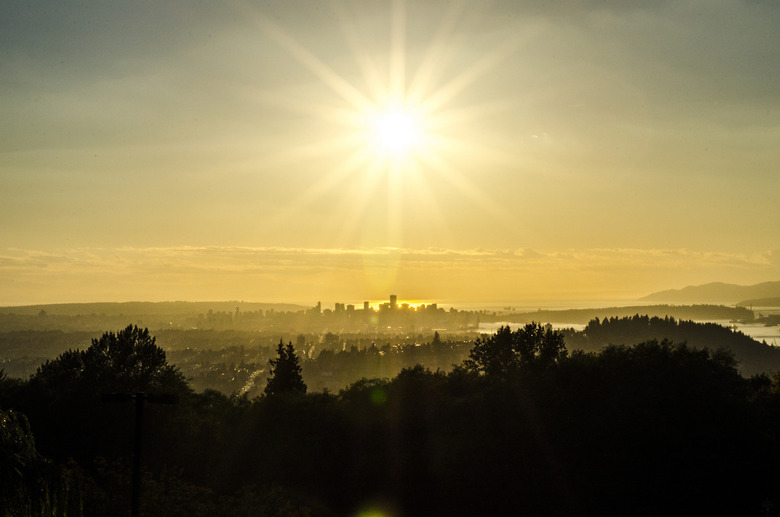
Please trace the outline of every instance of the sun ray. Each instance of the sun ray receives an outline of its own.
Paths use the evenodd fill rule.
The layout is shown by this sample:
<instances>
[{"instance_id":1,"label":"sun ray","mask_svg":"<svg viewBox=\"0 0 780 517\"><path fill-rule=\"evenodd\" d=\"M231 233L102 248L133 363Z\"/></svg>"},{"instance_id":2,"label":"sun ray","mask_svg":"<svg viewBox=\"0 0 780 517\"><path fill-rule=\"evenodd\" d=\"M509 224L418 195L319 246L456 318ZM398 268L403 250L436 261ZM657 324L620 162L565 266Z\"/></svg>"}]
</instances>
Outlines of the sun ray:
<instances>
[{"instance_id":1,"label":"sun ray","mask_svg":"<svg viewBox=\"0 0 780 517\"><path fill-rule=\"evenodd\" d=\"M397 102L401 103L405 102L406 83L406 57L405 44L406 40L405 25L406 17L405 0L394 0L392 5L391 30L391 44L390 69L391 97L390 102Z\"/></svg>"},{"instance_id":2,"label":"sun ray","mask_svg":"<svg viewBox=\"0 0 780 517\"><path fill-rule=\"evenodd\" d=\"M436 91L427 97L421 104L421 108L426 113L431 113L441 108L441 106L449 102L457 95L478 80L503 61L520 46L525 39L524 35L518 34L506 41L499 47L475 62L450 81L444 84Z\"/></svg>"},{"instance_id":3,"label":"sun ray","mask_svg":"<svg viewBox=\"0 0 780 517\"><path fill-rule=\"evenodd\" d=\"M517 100L509 98L495 99L465 106L438 111L435 117L431 117L428 126L430 132L434 134L454 125L461 125L475 122L492 114L501 114L517 107Z\"/></svg>"},{"instance_id":4,"label":"sun ray","mask_svg":"<svg viewBox=\"0 0 780 517\"><path fill-rule=\"evenodd\" d=\"M391 246L402 246L403 242L402 238L403 234L402 230L403 202L403 174L396 170L392 169L398 165L390 164L391 169L387 175L387 181L388 185L387 192L387 204L388 208L386 220L387 226L387 244Z\"/></svg>"},{"instance_id":5,"label":"sun ray","mask_svg":"<svg viewBox=\"0 0 780 517\"><path fill-rule=\"evenodd\" d=\"M408 98L410 102L416 104L422 102L430 88L430 84L435 81L437 68L445 61L445 49L449 47L457 26L457 23L462 15L466 4L464 0L460 0L452 3L448 6L432 40L424 52L422 60L409 86Z\"/></svg>"},{"instance_id":6,"label":"sun ray","mask_svg":"<svg viewBox=\"0 0 780 517\"><path fill-rule=\"evenodd\" d=\"M287 147L273 153L265 153L262 164L266 168L275 168L280 169L331 156L335 153L342 151L352 155L356 149L363 146L363 141L357 134L349 134L325 139L305 142L292 147Z\"/></svg>"},{"instance_id":7,"label":"sun ray","mask_svg":"<svg viewBox=\"0 0 780 517\"><path fill-rule=\"evenodd\" d=\"M349 238L358 228L361 225L366 212L372 205L375 201L369 196L354 196L347 205L347 212L341 223L341 227L336 239L340 242L347 242ZM364 192L375 192L383 178L382 170L385 169L383 165L378 159L374 159L366 165L366 170L367 174L362 175L361 180L360 190Z\"/></svg>"},{"instance_id":8,"label":"sun ray","mask_svg":"<svg viewBox=\"0 0 780 517\"><path fill-rule=\"evenodd\" d=\"M349 109L341 106L335 106L328 104L311 102L299 98L294 100L290 99L289 95L282 92L272 92L255 90L247 94L256 102L260 102L266 105L280 108L292 113L297 113L311 117L315 117L327 122L335 122L355 128L359 127L361 119L361 115L353 109Z\"/></svg>"},{"instance_id":9,"label":"sun ray","mask_svg":"<svg viewBox=\"0 0 780 517\"><path fill-rule=\"evenodd\" d=\"M383 53L366 45L360 26L364 21L353 8L338 0L332 4L344 40L364 84L360 86L335 70L275 23L258 14L255 18L262 31L333 94L340 103L314 102L299 99L289 100L282 95L258 91L256 99L268 105L307 115L313 119L338 126L342 137L330 137L277 154L278 161L327 160L326 170L276 214L280 218L289 217L306 206L313 206L328 198L346 200L335 204L323 222L336 229L336 239L347 241L358 231L373 244L380 242L392 247L403 247L408 219L427 212L426 224L432 221L440 228L447 226L431 182L448 185L483 212L499 218L504 215L481 190L472 172L475 163L486 163L481 154L488 152L477 139L468 138L468 132L483 116L517 107L511 100L501 99L458 105L455 99L496 67L524 41L524 35L513 34L457 72L447 71L460 57L453 49L453 42L457 40L458 26L467 14L468 0L459 0L448 5L413 71L409 70L408 5L405 0L392 0L389 4L389 39Z\"/></svg>"},{"instance_id":10,"label":"sun ray","mask_svg":"<svg viewBox=\"0 0 780 517\"><path fill-rule=\"evenodd\" d=\"M440 178L458 189L460 193L468 198L482 210L499 219L506 217L506 211L501 209L488 197L479 189L477 185L462 174L458 170L455 166L444 158L441 153L431 151L421 152L420 159L428 169L436 173Z\"/></svg>"},{"instance_id":11,"label":"sun ray","mask_svg":"<svg viewBox=\"0 0 780 517\"><path fill-rule=\"evenodd\" d=\"M386 83L381 79L376 61L371 59L366 50L365 44L360 40L360 36L357 32L354 20L355 16L348 12L346 6L341 2L335 2L334 7L339 20L340 29L346 40L353 56L366 84L370 93L376 98L387 98Z\"/></svg>"},{"instance_id":12,"label":"sun ray","mask_svg":"<svg viewBox=\"0 0 780 517\"><path fill-rule=\"evenodd\" d=\"M264 32L301 64L309 70L335 93L357 110L361 111L369 108L372 104L368 98L341 76L334 71L285 32L270 21L260 16L256 16L255 20Z\"/></svg>"},{"instance_id":13,"label":"sun ray","mask_svg":"<svg viewBox=\"0 0 780 517\"><path fill-rule=\"evenodd\" d=\"M362 170L368 159L367 155L367 151L359 150L349 154L341 163L331 169L329 173L319 176L319 180L313 183L296 198L289 206L289 211L294 211L303 206L319 198L325 193L331 190L336 186L342 184L357 173Z\"/></svg>"}]
</instances>

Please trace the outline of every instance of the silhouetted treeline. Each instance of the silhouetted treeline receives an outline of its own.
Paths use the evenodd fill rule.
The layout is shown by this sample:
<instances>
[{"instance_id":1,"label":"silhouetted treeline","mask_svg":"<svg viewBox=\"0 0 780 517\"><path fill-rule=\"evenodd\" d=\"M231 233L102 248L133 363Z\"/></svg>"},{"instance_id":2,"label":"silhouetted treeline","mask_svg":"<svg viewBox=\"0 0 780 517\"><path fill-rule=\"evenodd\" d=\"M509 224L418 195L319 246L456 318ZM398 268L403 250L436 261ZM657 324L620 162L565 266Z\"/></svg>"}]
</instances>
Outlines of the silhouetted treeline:
<instances>
[{"instance_id":1,"label":"silhouetted treeline","mask_svg":"<svg viewBox=\"0 0 780 517\"><path fill-rule=\"evenodd\" d=\"M318 391L323 389L338 390L363 377L391 377L397 375L402 368L422 364L431 369L448 369L465 358L475 333L455 333L434 339L438 334L347 333L339 335L330 332L323 334L282 334L281 339L293 341L302 355L302 362L307 383ZM216 389L225 393L247 393L251 396L258 395L266 384L262 374L274 352L274 343L280 339L280 334L265 332L166 329L156 332L157 342L180 368L195 390ZM40 364L72 348L83 348L100 333L49 331L0 332L0 365L9 377L28 378Z\"/></svg>"},{"instance_id":2,"label":"silhouetted treeline","mask_svg":"<svg viewBox=\"0 0 780 517\"><path fill-rule=\"evenodd\" d=\"M478 334L473 332L444 333L437 339L438 332L426 333L291 333L255 332L235 330L194 330L166 329L156 332L157 342L180 369L195 390L215 389L226 394L248 394L251 398L261 393L265 385L266 370L279 339L293 342L300 354L305 382L315 391L326 389L337 391L363 377L392 378L402 370L420 364L429 369L447 371L464 360ZM645 340L669 338L698 348L707 347L713 350L723 347L734 353L740 369L745 375L780 370L780 349L758 342L743 334L715 324L634 315L626 318L593 319L583 331L565 331L566 345L571 350L597 351L610 344L629 344ZM0 366L8 376L25 379L42 363L72 348L83 348L101 333L49 331L0 332Z\"/></svg>"},{"instance_id":3,"label":"silhouetted treeline","mask_svg":"<svg viewBox=\"0 0 780 517\"><path fill-rule=\"evenodd\" d=\"M765 324L767 326L776 326L780 325L780 313L775 315L761 316L754 321Z\"/></svg>"},{"instance_id":4,"label":"silhouetted treeline","mask_svg":"<svg viewBox=\"0 0 780 517\"><path fill-rule=\"evenodd\" d=\"M127 516L133 419L132 404L102 402L100 393L175 393L180 399L175 406L146 406L142 516L228 516L287 515L332 516L369 514L402 515L774 515L780 500L780 376L741 377L730 353L653 339L633 346L609 346L595 353L566 350L561 334L533 323L515 331L504 329L473 342L467 360L447 373L416 365L389 379L363 379L336 393L289 391L253 398L225 395L212 390L196 393L147 331L133 327L100 336L85 350L72 350L42 365L27 382L0 375L0 449L3 505L24 504L9 496L8 486L39 495L39 483L48 483L50 494L62 494L52 515ZM7 469L7 457L24 462L30 469ZM292 343L284 348L288 357L299 353ZM14 515L33 515L22 506ZM51 498L30 503L51 505ZM59 469L53 480L48 465Z\"/></svg>"},{"instance_id":5,"label":"silhouetted treeline","mask_svg":"<svg viewBox=\"0 0 780 517\"><path fill-rule=\"evenodd\" d=\"M708 348L713 351L723 348L731 352L737 361L741 372L747 376L770 371L780 371L780 349L757 341L742 333L714 323L698 323L690 321L679 321L670 317L651 317L637 314L631 317L596 319L589 322L582 332L566 332L566 341L569 348L590 351L597 351L610 344L628 344L655 339L669 339L675 342L685 342L693 348Z\"/></svg>"}]
</instances>

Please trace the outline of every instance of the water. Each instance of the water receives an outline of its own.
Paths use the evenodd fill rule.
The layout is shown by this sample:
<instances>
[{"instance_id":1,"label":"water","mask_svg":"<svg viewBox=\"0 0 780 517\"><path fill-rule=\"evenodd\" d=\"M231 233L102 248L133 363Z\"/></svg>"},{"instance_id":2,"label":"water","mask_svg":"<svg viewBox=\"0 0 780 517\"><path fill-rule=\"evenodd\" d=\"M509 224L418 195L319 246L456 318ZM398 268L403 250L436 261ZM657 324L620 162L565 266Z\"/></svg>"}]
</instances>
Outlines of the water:
<instances>
[{"instance_id":1,"label":"water","mask_svg":"<svg viewBox=\"0 0 780 517\"><path fill-rule=\"evenodd\" d=\"M780 346L780 325L769 326L759 323L733 323L727 320L695 320L700 323L715 323L739 331L760 342L764 342L773 346ZM524 324L504 322L493 322L491 323L480 323L479 332L491 334L496 332L502 326L509 326L513 329L521 328ZM586 325L579 323L556 322L552 324L554 329L558 330L571 328L577 331L582 331ZM764 316L776 315L780 314L780 308L774 307L753 307L756 317L760 314ZM567 306L546 307L552 309L563 309L605 307L619 307L621 304L607 305L593 305L575 304Z\"/></svg>"},{"instance_id":2,"label":"water","mask_svg":"<svg viewBox=\"0 0 780 517\"><path fill-rule=\"evenodd\" d=\"M732 323L722 320L714 320L713 322L743 333L760 342L764 341L768 344L774 346L780 346L780 326L768 326L758 323L749 323L745 324L737 323Z\"/></svg>"}]
</instances>

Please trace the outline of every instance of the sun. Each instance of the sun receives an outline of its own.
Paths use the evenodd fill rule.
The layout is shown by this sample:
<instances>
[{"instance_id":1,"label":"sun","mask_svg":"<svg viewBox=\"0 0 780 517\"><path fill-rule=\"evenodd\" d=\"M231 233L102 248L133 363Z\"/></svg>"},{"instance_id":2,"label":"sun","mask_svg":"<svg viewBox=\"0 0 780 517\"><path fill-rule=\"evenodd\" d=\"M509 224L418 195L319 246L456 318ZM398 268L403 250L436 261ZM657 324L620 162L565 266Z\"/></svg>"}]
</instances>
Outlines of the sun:
<instances>
[{"instance_id":1,"label":"sun","mask_svg":"<svg viewBox=\"0 0 780 517\"><path fill-rule=\"evenodd\" d=\"M412 153L422 145L423 137L420 119L409 110L397 109L389 109L373 115L369 131L372 133L372 141L377 152L382 155L396 157L402 157Z\"/></svg>"},{"instance_id":2,"label":"sun","mask_svg":"<svg viewBox=\"0 0 780 517\"><path fill-rule=\"evenodd\" d=\"M430 39L414 45L408 29L407 0L389 0L388 30L374 37L373 28L365 23L363 10L338 1L331 3L338 23L334 27L334 36L343 36L347 68L340 69L342 61L328 62L273 21L253 11L259 30L311 74L316 88L297 98L288 97L285 90L275 94L257 91L262 101L304 115L322 137L288 147L271 159L284 164L317 162L318 173L278 216L281 221L326 198L341 197L332 216L337 241L379 242L393 249L402 247L413 217L435 226L440 235L450 230L439 201L444 190L454 190L479 209L500 218L495 204L477 185L476 164L514 167L501 148L487 147L475 130L483 117L507 106L508 100L469 100L461 94L487 75L524 40L516 31L488 52L471 61L463 61L456 45L458 27L483 10L482 2L453 2L442 17L441 24L426 33Z\"/></svg>"}]
</instances>

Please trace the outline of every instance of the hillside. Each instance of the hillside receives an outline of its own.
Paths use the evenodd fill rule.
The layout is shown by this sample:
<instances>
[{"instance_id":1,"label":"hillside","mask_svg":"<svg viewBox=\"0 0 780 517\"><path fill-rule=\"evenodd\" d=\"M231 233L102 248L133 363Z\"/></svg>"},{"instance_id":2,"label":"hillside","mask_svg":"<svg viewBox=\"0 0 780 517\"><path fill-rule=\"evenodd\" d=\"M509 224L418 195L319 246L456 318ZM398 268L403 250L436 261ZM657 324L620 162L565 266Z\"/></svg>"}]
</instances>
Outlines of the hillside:
<instances>
[{"instance_id":1,"label":"hillside","mask_svg":"<svg viewBox=\"0 0 780 517\"><path fill-rule=\"evenodd\" d=\"M736 304L743 300L763 298L780 298L780 281L773 281L747 286L717 282L694 286L688 286L681 289L664 290L650 294L640 299L642 301L672 303L706 303L727 304L731 305Z\"/></svg>"},{"instance_id":2,"label":"hillside","mask_svg":"<svg viewBox=\"0 0 780 517\"><path fill-rule=\"evenodd\" d=\"M582 332L566 332L566 345L572 350L582 350L588 352L597 352L609 345L630 345L646 341L668 339L676 343L686 343L693 348L714 350L725 349L732 353L737 362L740 373L746 376L775 371L780 371L780 349L757 341L742 333L714 323L700 323L663 318L636 315L632 317L602 319L596 319L590 322Z\"/></svg>"}]
</instances>

